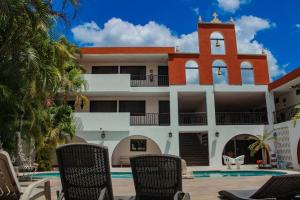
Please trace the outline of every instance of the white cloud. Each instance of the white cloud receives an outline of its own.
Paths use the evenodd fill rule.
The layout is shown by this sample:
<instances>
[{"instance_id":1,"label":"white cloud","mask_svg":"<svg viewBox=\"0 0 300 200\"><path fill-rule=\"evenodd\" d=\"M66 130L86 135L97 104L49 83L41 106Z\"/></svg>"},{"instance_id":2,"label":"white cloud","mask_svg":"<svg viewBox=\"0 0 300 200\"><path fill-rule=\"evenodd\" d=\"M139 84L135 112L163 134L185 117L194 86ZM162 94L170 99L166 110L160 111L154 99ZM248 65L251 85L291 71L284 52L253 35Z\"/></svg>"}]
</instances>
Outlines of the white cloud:
<instances>
[{"instance_id":1,"label":"white cloud","mask_svg":"<svg viewBox=\"0 0 300 200\"><path fill-rule=\"evenodd\" d=\"M198 52L198 35L197 31L187 34L177 35L167 27L164 25L151 21L144 25L136 25L118 18L112 18L104 24L103 28L97 25L94 21L85 23L72 28L72 32L75 40L82 44L96 46L174 46L172 47L179 46L180 51L185 52ZM255 38L256 34L260 31L275 27L275 24L273 24L267 20L252 16L243 16L235 21L236 27L238 47L239 53L261 54L263 44L259 43ZM268 57L268 61L270 69L270 76L274 78L279 76L285 74L284 69L279 67L276 59L270 50L266 50Z\"/></svg>"},{"instance_id":2,"label":"white cloud","mask_svg":"<svg viewBox=\"0 0 300 200\"><path fill-rule=\"evenodd\" d=\"M151 21L144 25L135 25L129 22L122 20L118 18L113 18L105 23L103 28L100 28L94 21L82 24L72 28L72 32L76 40L83 44L90 44L96 46L180 46L180 50L185 51L198 51L197 40L198 42L198 35L196 31L189 34L183 34L179 36L172 34L171 30L165 26L152 21Z\"/></svg>"},{"instance_id":3,"label":"white cloud","mask_svg":"<svg viewBox=\"0 0 300 200\"><path fill-rule=\"evenodd\" d=\"M300 24L296 24L296 28L300 28Z\"/></svg>"},{"instance_id":4,"label":"white cloud","mask_svg":"<svg viewBox=\"0 0 300 200\"><path fill-rule=\"evenodd\" d=\"M234 13L239 9L242 4L246 4L250 2L252 0L217 0L218 2L218 6L225 11L229 12Z\"/></svg>"},{"instance_id":5,"label":"white cloud","mask_svg":"<svg viewBox=\"0 0 300 200\"><path fill-rule=\"evenodd\" d=\"M238 49L239 53L246 54L246 53L257 54L261 54L263 48L264 48L263 44L259 43L255 38L256 34L260 31L261 31L272 28L272 27L276 27L276 24L270 22L270 21L260 18L253 16L242 16L242 17L237 20L236 19L235 25L236 23L236 29L238 45ZM277 61L277 60L270 50L265 50L265 51L268 57L268 61L270 77L273 78L283 75L287 72L281 67L280 67Z\"/></svg>"}]
</instances>

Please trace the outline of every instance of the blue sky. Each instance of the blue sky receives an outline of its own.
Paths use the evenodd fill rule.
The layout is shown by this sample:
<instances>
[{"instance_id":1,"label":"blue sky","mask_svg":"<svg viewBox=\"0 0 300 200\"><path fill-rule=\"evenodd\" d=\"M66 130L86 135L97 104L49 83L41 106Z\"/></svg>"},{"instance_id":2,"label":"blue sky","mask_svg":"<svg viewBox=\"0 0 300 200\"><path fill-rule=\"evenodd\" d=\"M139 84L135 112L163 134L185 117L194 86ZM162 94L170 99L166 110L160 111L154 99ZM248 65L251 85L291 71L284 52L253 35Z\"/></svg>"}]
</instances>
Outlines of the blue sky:
<instances>
[{"instance_id":1,"label":"blue sky","mask_svg":"<svg viewBox=\"0 0 300 200\"><path fill-rule=\"evenodd\" d=\"M287 0L283 1L277 0L199 0L114 0L107 1L101 0L81 0L76 18L72 20L70 25L61 31L70 40L80 46L172 46L179 45L181 51L197 51L197 27L198 15L202 15L203 21L210 21L212 13L216 11L222 21L228 21L230 17L234 18L237 31L239 52L244 53L260 53L262 48L267 49L271 77L275 79L300 66L300 17L299 13L300 7L300 0Z\"/></svg>"}]
</instances>

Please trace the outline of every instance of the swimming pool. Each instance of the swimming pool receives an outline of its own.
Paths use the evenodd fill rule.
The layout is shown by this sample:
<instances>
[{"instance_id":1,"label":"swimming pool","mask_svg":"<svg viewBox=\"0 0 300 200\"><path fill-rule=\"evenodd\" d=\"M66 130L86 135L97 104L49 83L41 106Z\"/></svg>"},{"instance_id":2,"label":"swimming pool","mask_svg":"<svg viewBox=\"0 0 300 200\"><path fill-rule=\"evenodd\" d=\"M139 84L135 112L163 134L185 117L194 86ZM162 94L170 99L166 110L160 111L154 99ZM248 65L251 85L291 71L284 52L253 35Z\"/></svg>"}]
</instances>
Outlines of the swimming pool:
<instances>
[{"instance_id":1,"label":"swimming pool","mask_svg":"<svg viewBox=\"0 0 300 200\"><path fill-rule=\"evenodd\" d=\"M242 171L194 171L193 173L193 177L196 178L204 178L223 177L236 177L255 176L278 176L286 174L285 172L273 171L261 170L263 171L254 170L248 171L244 171L240 170ZM60 176L58 172L50 172L48 173L37 173L32 176L35 178L57 178ZM132 178L132 173L130 172L112 172L112 178L114 179L118 178L123 179L123 178L130 179Z\"/></svg>"}]
</instances>

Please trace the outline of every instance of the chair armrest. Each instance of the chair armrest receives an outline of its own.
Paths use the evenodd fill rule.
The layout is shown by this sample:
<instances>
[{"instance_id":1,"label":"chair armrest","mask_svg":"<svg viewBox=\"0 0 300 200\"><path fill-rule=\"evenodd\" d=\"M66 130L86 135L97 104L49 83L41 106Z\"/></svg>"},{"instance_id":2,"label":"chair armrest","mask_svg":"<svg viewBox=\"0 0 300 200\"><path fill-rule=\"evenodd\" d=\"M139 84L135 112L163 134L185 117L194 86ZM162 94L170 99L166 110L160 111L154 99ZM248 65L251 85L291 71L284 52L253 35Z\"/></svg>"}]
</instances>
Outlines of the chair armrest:
<instances>
[{"instance_id":1,"label":"chair armrest","mask_svg":"<svg viewBox=\"0 0 300 200\"><path fill-rule=\"evenodd\" d=\"M64 197L64 193L62 192L57 191L57 200L62 200Z\"/></svg>"},{"instance_id":2,"label":"chair armrest","mask_svg":"<svg viewBox=\"0 0 300 200\"><path fill-rule=\"evenodd\" d=\"M108 195L108 191L106 187L105 187L101 190L98 200L105 200L106 196Z\"/></svg>"},{"instance_id":3,"label":"chair armrest","mask_svg":"<svg viewBox=\"0 0 300 200\"><path fill-rule=\"evenodd\" d=\"M28 200L37 198L45 194L46 200L51 200L51 194L50 183L50 179L43 179L38 181L37 181L29 185L26 189L26 190L21 197L20 200ZM41 186L44 186L43 191L40 192L36 194L32 197L31 196L32 192L37 188Z\"/></svg>"},{"instance_id":4,"label":"chair armrest","mask_svg":"<svg viewBox=\"0 0 300 200\"><path fill-rule=\"evenodd\" d=\"M174 200L182 200L182 198L180 197L181 196L179 195L183 193L184 195L184 199L183 200L190 200L191 198L190 199L190 194L189 193L185 193L181 191L177 191L175 195L174 196Z\"/></svg>"}]
</instances>

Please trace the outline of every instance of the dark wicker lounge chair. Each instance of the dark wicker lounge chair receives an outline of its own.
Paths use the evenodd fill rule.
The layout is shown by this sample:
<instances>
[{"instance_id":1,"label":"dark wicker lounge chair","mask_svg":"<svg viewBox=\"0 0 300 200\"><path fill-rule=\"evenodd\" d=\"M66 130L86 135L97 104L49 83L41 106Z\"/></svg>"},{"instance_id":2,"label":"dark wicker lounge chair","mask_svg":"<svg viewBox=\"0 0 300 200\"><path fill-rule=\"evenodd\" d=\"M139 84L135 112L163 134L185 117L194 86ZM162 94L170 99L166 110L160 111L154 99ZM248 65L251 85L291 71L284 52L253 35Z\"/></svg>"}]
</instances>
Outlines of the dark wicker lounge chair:
<instances>
[{"instance_id":1,"label":"dark wicker lounge chair","mask_svg":"<svg viewBox=\"0 0 300 200\"><path fill-rule=\"evenodd\" d=\"M300 175L284 175L282 176L274 176L267 181L264 185L257 190L244 190L220 191L219 194L219 198L225 200L239 200L262 199L269 199L284 200L288 200L293 199L294 196L300 193Z\"/></svg>"},{"instance_id":2,"label":"dark wicker lounge chair","mask_svg":"<svg viewBox=\"0 0 300 200\"><path fill-rule=\"evenodd\" d=\"M136 200L174 200L174 196L179 192L182 191L182 183L181 164L181 160L178 156L162 155L141 155L139 156L131 157L130 160L134 181L135 188L136 192Z\"/></svg>"},{"instance_id":3,"label":"dark wicker lounge chair","mask_svg":"<svg viewBox=\"0 0 300 200\"><path fill-rule=\"evenodd\" d=\"M74 200L113 200L113 195L111 177L109 160L108 155L108 149L104 146L89 144L68 144L60 147L56 150L58 162L62 185L62 192L59 196L59 199Z\"/></svg>"}]
</instances>

